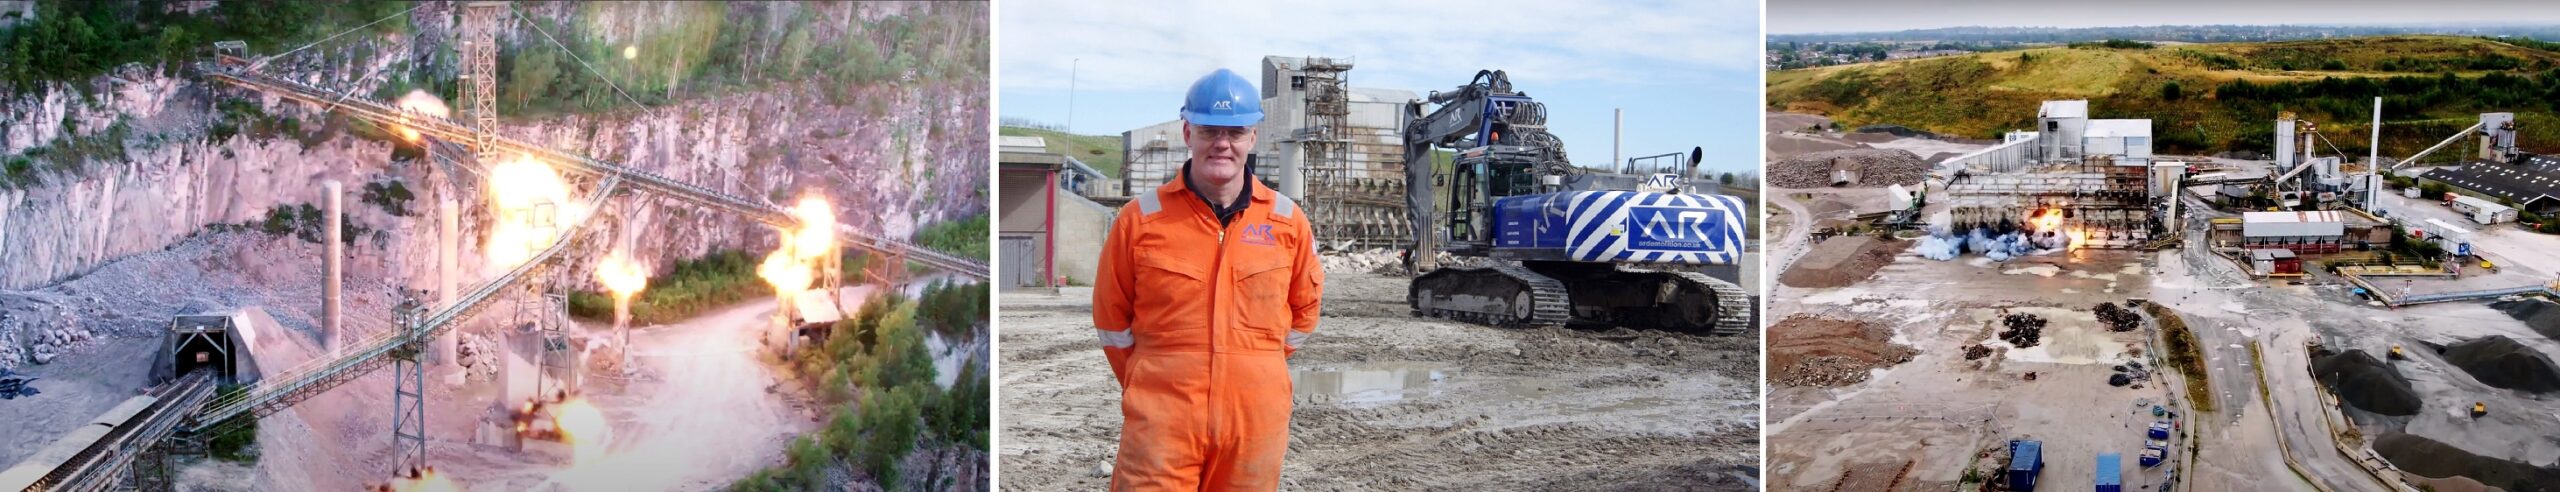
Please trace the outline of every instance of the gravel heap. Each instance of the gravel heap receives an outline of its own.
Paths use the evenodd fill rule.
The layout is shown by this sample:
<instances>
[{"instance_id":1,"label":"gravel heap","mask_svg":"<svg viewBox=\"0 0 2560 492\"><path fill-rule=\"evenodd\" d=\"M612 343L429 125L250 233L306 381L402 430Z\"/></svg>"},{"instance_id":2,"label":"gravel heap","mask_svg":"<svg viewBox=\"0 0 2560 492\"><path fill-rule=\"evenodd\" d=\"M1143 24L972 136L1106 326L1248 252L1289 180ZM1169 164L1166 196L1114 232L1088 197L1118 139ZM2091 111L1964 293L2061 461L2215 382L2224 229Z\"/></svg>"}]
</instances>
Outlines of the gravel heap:
<instances>
[{"instance_id":1,"label":"gravel heap","mask_svg":"<svg viewBox=\"0 0 2560 492\"><path fill-rule=\"evenodd\" d=\"M2030 348L2040 344L2041 330L2048 324L2047 320L2033 314L2015 313L2003 317L2002 322L2006 329L1998 334L1999 338L2019 348Z\"/></svg>"},{"instance_id":2,"label":"gravel heap","mask_svg":"<svg viewBox=\"0 0 2560 492\"><path fill-rule=\"evenodd\" d=\"M1854 186L1879 187L1894 184L1909 186L1919 184L1925 177L1930 165L1919 156L1906 150L1862 148L1821 151L1793 156L1768 165L1766 183L1770 186L1786 188L1818 188L1831 186L1835 162L1861 176Z\"/></svg>"}]
</instances>

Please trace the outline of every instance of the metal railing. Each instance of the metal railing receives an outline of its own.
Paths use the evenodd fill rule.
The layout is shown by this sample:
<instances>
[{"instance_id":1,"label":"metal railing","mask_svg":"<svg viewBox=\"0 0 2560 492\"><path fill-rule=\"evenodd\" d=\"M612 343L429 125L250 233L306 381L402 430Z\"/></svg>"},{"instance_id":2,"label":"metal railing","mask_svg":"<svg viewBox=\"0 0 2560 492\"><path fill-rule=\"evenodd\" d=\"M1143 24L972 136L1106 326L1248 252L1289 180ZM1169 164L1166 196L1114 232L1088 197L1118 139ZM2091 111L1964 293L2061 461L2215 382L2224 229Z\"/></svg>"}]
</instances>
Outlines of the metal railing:
<instances>
[{"instance_id":1,"label":"metal railing","mask_svg":"<svg viewBox=\"0 0 2560 492\"><path fill-rule=\"evenodd\" d=\"M174 433L189 414L214 393L215 385L211 370L193 372L170 383L152 389L148 394L156 399L150 406L115 426L113 430L56 468L26 490L33 491L98 491L115 489L130 468L154 447Z\"/></svg>"}]
</instances>

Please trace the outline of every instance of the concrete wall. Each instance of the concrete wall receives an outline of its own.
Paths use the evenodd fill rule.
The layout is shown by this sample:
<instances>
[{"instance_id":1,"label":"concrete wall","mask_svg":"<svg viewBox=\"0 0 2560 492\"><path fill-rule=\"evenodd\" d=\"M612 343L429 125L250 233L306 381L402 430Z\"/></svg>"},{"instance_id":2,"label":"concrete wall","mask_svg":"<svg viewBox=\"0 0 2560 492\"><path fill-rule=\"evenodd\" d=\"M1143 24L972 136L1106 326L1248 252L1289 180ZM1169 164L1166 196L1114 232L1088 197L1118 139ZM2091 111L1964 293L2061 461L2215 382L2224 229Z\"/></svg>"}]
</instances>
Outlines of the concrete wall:
<instances>
[{"instance_id":1,"label":"concrete wall","mask_svg":"<svg viewBox=\"0 0 2560 492\"><path fill-rule=\"evenodd\" d=\"M1075 195L1060 195L1058 201L1054 266L1056 275L1066 276L1070 285L1091 285L1098 269L1098 259L1111 224L1118 210Z\"/></svg>"}]
</instances>

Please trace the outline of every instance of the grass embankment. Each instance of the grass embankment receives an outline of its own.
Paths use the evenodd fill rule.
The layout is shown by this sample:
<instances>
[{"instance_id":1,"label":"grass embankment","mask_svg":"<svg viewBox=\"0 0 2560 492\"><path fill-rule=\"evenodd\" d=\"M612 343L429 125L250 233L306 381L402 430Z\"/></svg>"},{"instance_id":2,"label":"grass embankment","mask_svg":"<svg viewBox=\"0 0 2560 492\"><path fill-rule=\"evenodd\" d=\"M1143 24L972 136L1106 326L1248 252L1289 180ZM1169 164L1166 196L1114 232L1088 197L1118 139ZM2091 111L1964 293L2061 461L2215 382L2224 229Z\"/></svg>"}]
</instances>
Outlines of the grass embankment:
<instances>
[{"instance_id":1,"label":"grass embankment","mask_svg":"<svg viewBox=\"0 0 2560 492\"><path fill-rule=\"evenodd\" d=\"M2188 399L2193 408L2202 412L2213 412L2216 408L2200 344L2192 331L2175 311L2156 303L2145 303L2145 309L2158 325L2163 341L2164 357L2168 365L2179 372L2186 378L2185 387Z\"/></svg>"},{"instance_id":2,"label":"grass embankment","mask_svg":"<svg viewBox=\"0 0 2560 492\"><path fill-rule=\"evenodd\" d=\"M1052 130L1024 127L1006 126L999 129L1000 136L1034 136L1043 138L1051 152L1067 155L1092 167L1109 177L1120 177L1124 166L1123 143L1119 135L1076 135Z\"/></svg>"},{"instance_id":3,"label":"grass embankment","mask_svg":"<svg viewBox=\"0 0 2560 492\"><path fill-rule=\"evenodd\" d=\"M2390 36L2310 41L2186 45L2146 48L2056 47L1770 72L1766 87L1770 109L1825 114L1847 127L1871 124L1896 124L1954 136L1988 139L2009 130L2030 128L2041 100L2090 99L2092 118L2151 118L2158 153L2189 154L2236 150L2267 151L2272 147L2272 123L2280 111L2292 111L2319 124L2337 151L2322 143L2322 153L2364 154L2373 96L2385 99L2384 153L2409 154L2475 123L2480 112L2516 112L2526 142L2560 142L2560 56L2546 43L2438 36ZM2461 153L2451 151L2430 160L2455 160Z\"/></svg>"}]
</instances>

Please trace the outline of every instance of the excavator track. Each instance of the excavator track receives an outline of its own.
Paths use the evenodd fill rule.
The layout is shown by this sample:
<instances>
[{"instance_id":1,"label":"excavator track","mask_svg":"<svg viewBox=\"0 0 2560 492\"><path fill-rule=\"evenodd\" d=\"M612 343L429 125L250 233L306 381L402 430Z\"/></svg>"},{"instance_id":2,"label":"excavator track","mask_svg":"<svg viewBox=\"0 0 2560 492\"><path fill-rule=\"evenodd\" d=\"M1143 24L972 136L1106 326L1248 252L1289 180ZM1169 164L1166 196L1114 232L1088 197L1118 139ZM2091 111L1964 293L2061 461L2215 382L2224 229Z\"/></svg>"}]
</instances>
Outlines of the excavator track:
<instances>
[{"instance_id":1,"label":"excavator track","mask_svg":"<svg viewBox=\"0 0 2560 492\"><path fill-rule=\"evenodd\" d=\"M1570 317L1570 303L1564 283L1515 264L1504 263L1481 267L1451 267L1435 270L1415 278L1408 287L1414 315L1500 327L1519 328L1564 326Z\"/></svg>"},{"instance_id":2,"label":"excavator track","mask_svg":"<svg viewBox=\"0 0 2560 492\"><path fill-rule=\"evenodd\" d=\"M1726 336L1744 334L1753 329L1751 314L1752 302L1747 293L1738 285L1695 272L1666 271L1658 273L1671 275L1686 286L1694 287L1713 296L1708 301L1714 305L1713 322L1707 334ZM1620 270L1635 272L1646 271L1626 265L1620 265Z\"/></svg>"}]
</instances>

